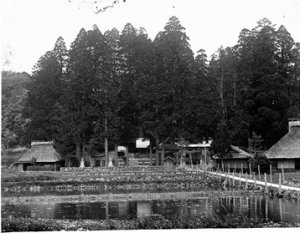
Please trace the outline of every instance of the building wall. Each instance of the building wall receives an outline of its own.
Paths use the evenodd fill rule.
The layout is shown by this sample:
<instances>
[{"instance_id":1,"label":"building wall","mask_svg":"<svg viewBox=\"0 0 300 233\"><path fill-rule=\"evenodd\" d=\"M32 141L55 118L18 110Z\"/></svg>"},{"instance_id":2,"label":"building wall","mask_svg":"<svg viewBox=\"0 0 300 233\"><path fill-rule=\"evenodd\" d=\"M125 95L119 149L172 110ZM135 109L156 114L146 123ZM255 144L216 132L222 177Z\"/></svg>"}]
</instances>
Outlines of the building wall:
<instances>
[{"instance_id":1,"label":"building wall","mask_svg":"<svg viewBox=\"0 0 300 233\"><path fill-rule=\"evenodd\" d=\"M228 168L230 166L231 169L236 167L237 169L241 169L243 166L243 169L249 169L249 165L247 161L247 160L243 159L245 160L239 159L225 159L223 160L224 168ZM219 164L218 162L220 168L222 168L222 162L223 161L219 160Z\"/></svg>"},{"instance_id":2,"label":"building wall","mask_svg":"<svg viewBox=\"0 0 300 233\"><path fill-rule=\"evenodd\" d=\"M174 163L169 159L168 159L164 161L164 168L166 169L170 169L174 168Z\"/></svg>"},{"instance_id":3,"label":"building wall","mask_svg":"<svg viewBox=\"0 0 300 233\"><path fill-rule=\"evenodd\" d=\"M293 159L285 159L283 160L278 160L277 163L277 169L281 169L283 165L284 170L285 169L295 169L295 160Z\"/></svg>"},{"instance_id":4,"label":"building wall","mask_svg":"<svg viewBox=\"0 0 300 233\"><path fill-rule=\"evenodd\" d=\"M24 169L23 164L19 164L21 163L17 164L17 169L20 171L24 171Z\"/></svg>"}]
</instances>

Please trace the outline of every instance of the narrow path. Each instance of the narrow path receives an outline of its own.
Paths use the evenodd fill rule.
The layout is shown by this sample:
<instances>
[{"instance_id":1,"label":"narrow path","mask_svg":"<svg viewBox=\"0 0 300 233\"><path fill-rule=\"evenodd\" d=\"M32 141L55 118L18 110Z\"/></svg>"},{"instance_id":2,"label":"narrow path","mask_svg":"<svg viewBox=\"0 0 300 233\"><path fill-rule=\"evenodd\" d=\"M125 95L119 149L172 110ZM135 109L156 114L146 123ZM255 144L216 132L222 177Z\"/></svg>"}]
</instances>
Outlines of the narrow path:
<instances>
[{"instance_id":1,"label":"narrow path","mask_svg":"<svg viewBox=\"0 0 300 233\"><path fill-rule=\"evenodd\" d=\"M292 190L300 192L300 188L299 187L295 187L286 185L281 185L281 189L286 190ZM274 187L279 188L279 184L267 182L267 186L270 187ZM206 171L211 174L220 176L225 177L226 175L227 174L212 172ZM256 180L256 184L258 185L265 186L265 182L264 181L260 181ZM254 183L254 180L248 178L248 183ZM236 176L234 176L234 180L240 181L239 180L240 178ZM245 178L241 178L242 183L243 182L246 182L246 180ZM232 181L232 174L230 174L230 178ZM194 169L190 171L199 171ZM204 172L205 171L200 171L202 172Z\"/></svg>"}]
</instances>

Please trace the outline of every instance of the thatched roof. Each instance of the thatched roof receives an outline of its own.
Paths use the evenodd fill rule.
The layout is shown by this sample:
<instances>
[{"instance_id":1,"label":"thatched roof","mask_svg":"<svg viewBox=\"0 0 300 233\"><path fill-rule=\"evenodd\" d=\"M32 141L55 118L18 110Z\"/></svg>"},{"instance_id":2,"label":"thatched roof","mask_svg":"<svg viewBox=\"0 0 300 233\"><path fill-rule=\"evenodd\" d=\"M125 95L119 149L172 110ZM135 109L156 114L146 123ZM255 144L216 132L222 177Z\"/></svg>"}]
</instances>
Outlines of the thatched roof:
<instances>
[{"instance_id":1,"label":"thatched roof","mask_svg":"<svg viewBox=\"0 0 300 233\"><path fill-rule=\"evenodd\" d=\"M291 126L290 127L290 131L275 144L267 151L263 154L269 159L289 159L300 158L300 125L295 124Z\"/></svg>"},{"instance_id":2,"label":"thatched roof","mask_svg":"<svg viewBox=\"0 0 300 233\"><path fill-rule=\"evenodd\" d=\"M253 155L247 152L236 146L231 145L231 149L227 157L224 157L224 159L245 159L253 157ZM215 156L212 158L216 159L219 159L219 156Z\"/></svg>"},{"instance_id":3,"label":"thatched roof","mask_svg":"<svg viewBox=\"0 0 300 233\"><path fill-rule=\"evenodd\" d=\"M231 158L248 158L253 157L253 155L247 152L236 146L231 145L231 150L230 155L231 153Z\"/></svg>"},{"instance_id":4,"label":"thatched roof","mask_svg":"<svg viewBox=\"0 0 300 233\"><path fill-rule=\"evenodd\" d=\"M46 143L40 142L36 144L33 143L31 147L16 163L30 163L35 159L37 163L40 163L57 162L63 159L61 157L56 151L53 147L53 144L49 142L44 142Z\"/></svg>"}]
</instances>

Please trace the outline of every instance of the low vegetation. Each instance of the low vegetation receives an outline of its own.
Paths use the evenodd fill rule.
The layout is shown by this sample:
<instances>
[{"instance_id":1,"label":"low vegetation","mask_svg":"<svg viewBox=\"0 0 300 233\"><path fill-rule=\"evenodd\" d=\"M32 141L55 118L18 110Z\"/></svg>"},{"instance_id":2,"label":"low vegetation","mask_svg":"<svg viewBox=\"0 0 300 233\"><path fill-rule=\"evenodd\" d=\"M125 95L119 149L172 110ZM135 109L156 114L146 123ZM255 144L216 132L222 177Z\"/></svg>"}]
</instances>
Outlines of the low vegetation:
<instances>
[{"instance_id":1,"label":"low vegetation","mask_svg":"<svg viewBox=\"0 0 300 233\"><path fill-rule=\"evenodd\" d=\"M134 220L82 220L78 221L68 220L48 220L25 218L5 218L1 220L2 232L36 231L54 231L65 230L69 231L98 230L125 230L148 229L190 229L213 228L261 228L284 227L300 227L300 224L294 223L275 223L271 221L255 218L250 218L246 216L238 216L229 214L222 217L215 214L212 217L200 216L194 219L174 217L170 219L166 219L162 217L150 217L143 220L138 219Z\"/></svg>"},{"instance_id":2,"label":"low vegetation","mask_svg":"<svg viewBox=\"0 0 300 233\"><path fill-rule=\"evenodd\" d=\"M12 151L6 151L2 150L1 153L1 166L5 168L11 167L16 161L20 159L25 152L25 150L20 150L16 151L10 150Z\"/></svg>"}]
</instances>

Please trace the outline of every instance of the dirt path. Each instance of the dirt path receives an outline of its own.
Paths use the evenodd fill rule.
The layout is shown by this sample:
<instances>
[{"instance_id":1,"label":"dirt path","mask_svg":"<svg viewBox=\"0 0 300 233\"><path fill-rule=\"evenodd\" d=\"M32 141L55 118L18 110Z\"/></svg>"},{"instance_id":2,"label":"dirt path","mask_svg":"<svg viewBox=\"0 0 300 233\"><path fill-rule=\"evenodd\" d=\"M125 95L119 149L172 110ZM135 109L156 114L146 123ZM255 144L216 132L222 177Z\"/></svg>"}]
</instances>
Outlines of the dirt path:
<instances>
[{"instance_id":1,"label":"dirt path","mask_svg":"<svg viewBox=\"0 0 300 233\"><path fill-rule=\"evenodd\" d=\"M281 185L281 189L288 190L294 190L300 192L300 188L299 187L295 187L286 185ZM239 181L240 178L242 182L246 182L246 180L245 178L241 178L237 176L235 176L233 177L230 173L230 179L235 178L233 179ZM274 187L279 188L279 184L267 182L267 186L270 187ZM224 177L227 175L222 173L222 174L214 172L210 172L208 173ZM255 180L256 184L259 185L265 186L265 182L263 181L259 181ZM248 178L248 183L254 183L254 180Z\"/></svg>"},{"instance_id":2,"label":"dirt path","mask_svg":"<svg viewBox=\"0 0 300 233\"><path fill-rule=\"evenodd\" d=\"M292 190L300 192L300 187L297 187L285 185L282 184L281 187L281 189L286 190ZM235 181L239 181L240 178L241 180L241 182L246 182L246 178L238 177L240 176L235 176L233 177L231 172L230 177L230 179L234 178ZM220 173L222 174L215 172L211 172L207 171L208 173L219 176L225 177L228 174L226 173ZM270 187L272 187L279 188L279 184L267 182L267 186ZM266 182L257 180L255 181L257 185L265 186L265 183ZM199 172L204 172L204 171L196 169L193 169L189 168L188 171ZM254 183L254 179L250 178L247 178L249 184L250 183Z\"/></svg>"}]
</instances>

